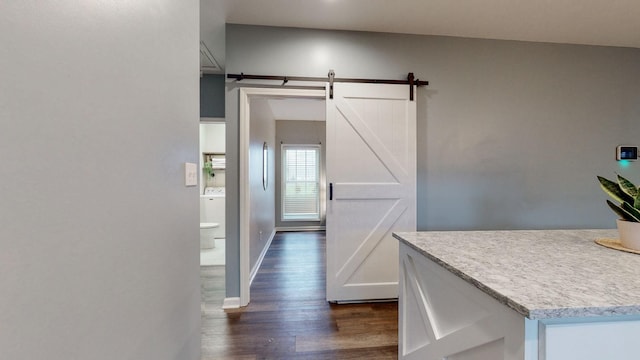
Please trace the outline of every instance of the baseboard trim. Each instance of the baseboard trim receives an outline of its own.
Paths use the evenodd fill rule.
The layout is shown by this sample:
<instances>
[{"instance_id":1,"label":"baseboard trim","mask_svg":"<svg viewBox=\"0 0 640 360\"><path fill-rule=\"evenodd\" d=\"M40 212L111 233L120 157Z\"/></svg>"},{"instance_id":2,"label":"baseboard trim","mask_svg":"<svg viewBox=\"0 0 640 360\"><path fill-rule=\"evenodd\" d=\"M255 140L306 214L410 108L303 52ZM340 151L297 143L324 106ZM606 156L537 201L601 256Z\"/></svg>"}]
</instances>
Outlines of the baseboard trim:
<instances>
[{"instance_id":1,"label":"baseboard trim","mask_svg":"<svg viewBox=\"0 0 640 360\"><path fill-rule=\"evenodd\" d=\"M251 285L263 261L267 251L269 248L274 238L276 233L276 229L274 228L266 244L262 250L261 253L254 266L251 270L249 278L250 278L249 283Z\"/></svg>"},{"instance_id":2,"label":"baseboard trim","mask_svg":"<svg viewBox=\"0 0 640 360\"><path fill-rule=\"evenodd\" d=\"M289 232L308 231L325 231L327 227L323 226L298 226L296 227L276 227L276 231L279 232Z\"/></svg>"},{"instance_id":3,"label":"baseboard trim","mask_svg":"<svg viewBox=\"0 0 640 360\"><path fill-rule=\"evenodd\" d=\"M240 308L240 298L238 297L233 297L229 298L225 298L223 302L222 309L235 309Z\"/></svg>"},{"instance_id":4,"label":"baseboard trim","mask_svg":"<svg viewBox=\"0 0 640 360\"><path fill-rule=\"evenodd\" d=\"M381 303L398 302L398 298L390 298L386 299L382 299L350 300L345 300L329 301L330 303L339 304L337 305L349 304L353 304L374 303Z\"/></svg>"}]
</instances>

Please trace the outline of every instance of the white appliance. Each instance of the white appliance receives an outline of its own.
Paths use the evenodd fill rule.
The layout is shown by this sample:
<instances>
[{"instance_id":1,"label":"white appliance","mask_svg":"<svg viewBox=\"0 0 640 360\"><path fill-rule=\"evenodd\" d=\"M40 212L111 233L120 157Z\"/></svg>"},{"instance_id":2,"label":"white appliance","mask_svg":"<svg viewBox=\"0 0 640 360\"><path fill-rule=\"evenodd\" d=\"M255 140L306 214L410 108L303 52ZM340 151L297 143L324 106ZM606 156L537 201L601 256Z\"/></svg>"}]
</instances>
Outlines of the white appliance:
<instances>
[{"instance_id":1,"label":"white appliance","mask_svg":"<svg viewBox=\"0 0 640 360\"><path fill-rule=\"evenodd\" d=\"M225 238L225 196L224 187L220 188L216 187L207 187L204 192L205 194L200 196L200 223L216 223L220 225L213 230L214 238Z\"/></svg>"}]
</instances>

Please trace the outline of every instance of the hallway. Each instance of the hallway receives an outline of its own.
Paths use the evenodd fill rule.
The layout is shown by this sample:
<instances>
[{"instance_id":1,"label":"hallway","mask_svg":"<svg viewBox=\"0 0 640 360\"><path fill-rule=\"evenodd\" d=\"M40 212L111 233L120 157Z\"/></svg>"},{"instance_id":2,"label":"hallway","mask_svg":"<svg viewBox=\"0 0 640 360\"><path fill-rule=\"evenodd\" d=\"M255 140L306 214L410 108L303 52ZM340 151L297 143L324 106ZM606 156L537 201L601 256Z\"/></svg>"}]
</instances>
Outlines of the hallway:
<instances>
[{"instance_id":1,"label":"hallway","mask_svg":"<svg viewBox=\"0 0 640 360\"><path fill-rule=\"evenodd\" d=\"M203 305L202 318L202 359L397 359L397 303L382 303L337 305L327 303L325 299L325 232L285 232L276 234L251 287L251 302L246 308L226 312L220 309L224 293L216 290L220 288L220 267L201 267Z\"/></svg>"}]
</instances>

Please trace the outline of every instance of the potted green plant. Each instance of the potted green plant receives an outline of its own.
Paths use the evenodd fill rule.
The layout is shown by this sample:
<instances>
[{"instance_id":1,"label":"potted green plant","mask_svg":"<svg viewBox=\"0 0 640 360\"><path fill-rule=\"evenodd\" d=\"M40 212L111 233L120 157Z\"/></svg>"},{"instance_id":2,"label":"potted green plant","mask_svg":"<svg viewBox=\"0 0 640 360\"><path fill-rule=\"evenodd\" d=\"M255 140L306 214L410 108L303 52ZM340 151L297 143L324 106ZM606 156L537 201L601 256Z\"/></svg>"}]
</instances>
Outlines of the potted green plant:
<instances>
[{"instance_id":1,"label":"potted green plant","mask_svg":"<svg viewBox=\"0 0 640 360\"><path fill-rule=\"evenodd\" d=\"M214 170L212 164L212 162L205 162L204 165L203 169L205 174L209 175L211 177L215 176Z\"/></svg>"},{"instance_id":2,"label":"potted green plant","mask_svg":"<svg viewBox=\"0 0 640 360\"><path fill-rule=\"evenodd\" d=\"M617 204L607 199L608 206L621 218L617 222L621 245L627 248L640 251L640 188L637 187L630 181L618 174L617 181L612 181L600 176L597 177L600 183L601 188L613 199L619 204Z\"/></svg>"}]
</instances>

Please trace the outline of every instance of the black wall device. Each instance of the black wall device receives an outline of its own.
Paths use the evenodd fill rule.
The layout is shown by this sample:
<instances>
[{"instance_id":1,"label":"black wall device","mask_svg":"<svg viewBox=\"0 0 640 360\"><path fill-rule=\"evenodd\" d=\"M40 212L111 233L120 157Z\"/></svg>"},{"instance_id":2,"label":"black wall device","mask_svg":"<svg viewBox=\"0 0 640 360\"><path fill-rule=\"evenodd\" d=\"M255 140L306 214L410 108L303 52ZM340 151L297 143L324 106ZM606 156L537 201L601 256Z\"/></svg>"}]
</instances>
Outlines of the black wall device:
<instances>
[{"instance_id":1,"label":"black wall device","mask_svg":"<svg viewBox=\"0 0 640 360\"><path fill-rule=\"evenodd\" d=\"M637 146L633 146L619 145L621 146L617 146L616 156L616 160L620 161L621 160L627 160L634 161L638 159L638 148Z\"/></svg>"}]
</instances>

